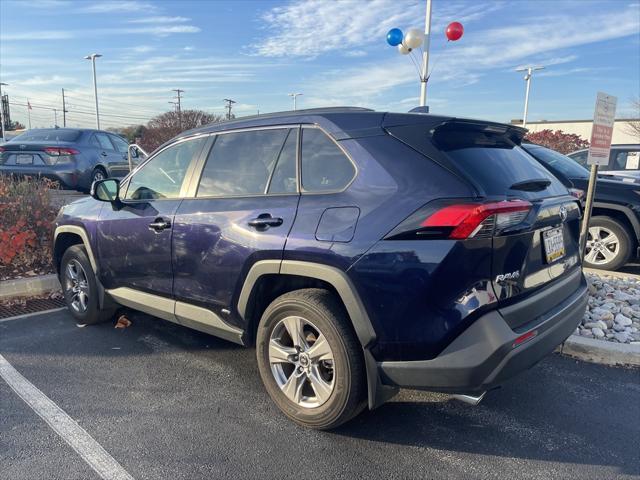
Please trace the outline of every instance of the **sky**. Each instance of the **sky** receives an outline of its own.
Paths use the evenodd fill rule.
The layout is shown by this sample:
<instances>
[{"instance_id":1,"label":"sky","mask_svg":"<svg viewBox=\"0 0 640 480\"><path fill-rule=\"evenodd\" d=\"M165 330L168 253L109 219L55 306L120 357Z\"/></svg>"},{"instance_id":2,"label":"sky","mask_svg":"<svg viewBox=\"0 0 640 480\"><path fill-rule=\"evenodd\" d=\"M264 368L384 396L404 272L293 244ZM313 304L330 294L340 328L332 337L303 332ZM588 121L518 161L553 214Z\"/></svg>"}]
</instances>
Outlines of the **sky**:
<instances>
[{"instance_id":1,"label":"sky","mask_svg":"<svg viewBox=\"0 0 640 480\"><path fill-rule=\"evenodd\" d=\"M234 113L238 116L292 109L290 93L299 91L298 108L349 105L404 112L418 105L419 77L412 59L386 44L386 32L391 28L424 28L426 0L295 0L283 1L163 0L81 1L63 0L0 0L0 81L9 84L2 89L10 98L12 119L27 124L27 98L31 106L32 127L53 126L56 107L58 124L62 125L62 87L66 93L68 126L91 126L95 123L91 63L82 57L95 52L103 55L96 63L102 127L115 127L146 122L153 116L173 108L174 89L183 89L182 107L223 114L225 97L235 100ZM631 101L640 95L640 2L636 0L433 0L428 104L433 113L480 118L505 122L522 117L525 87L522 73L513 71L524 64L545 65L545 69L533 75L528 120L591 119L598 90L618 97L618 117L638 116ZM460 21L466 29L463 38L456 42L447 42L444 31L450 21Z\"/></svg>"}]
</instances>

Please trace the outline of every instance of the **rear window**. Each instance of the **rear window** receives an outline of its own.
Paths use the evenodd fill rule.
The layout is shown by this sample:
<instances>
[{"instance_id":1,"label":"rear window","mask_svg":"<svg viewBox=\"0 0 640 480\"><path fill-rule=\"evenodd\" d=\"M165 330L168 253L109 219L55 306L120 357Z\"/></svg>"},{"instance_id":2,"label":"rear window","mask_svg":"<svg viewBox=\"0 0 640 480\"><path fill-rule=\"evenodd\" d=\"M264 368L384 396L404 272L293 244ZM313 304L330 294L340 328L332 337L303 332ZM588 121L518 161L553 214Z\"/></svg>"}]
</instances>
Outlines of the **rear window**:
<instances>
[{"instance_id":1,"label":"rear window","mask_svg":"<svg viewBox=\"0 0 640 480\"><path fill-rule=\"evenodd\" d=\"M525 145L523 148L528 151L545 165L548 165L549 167L558 171L569 178L589 178L589 171L568 157L558 152L544 147L532 145Z\"/></svg>"},{"instance_id":2,"label":"rear window","mask_svg":"<svg viewBox=\"0 0 640 480\"><path fill-rule=\"evenodd\" d=\"M560 181L521 148L518 144L520 140L518 132L505 127L476 123L462 123L452 122L431 130L420 124L401 127L391 127L390 133L420 152L448 168L459 171L487 195L507 195L530 199L561 195L565 195L567 191Z\"/></svg>"},{"instance_id":3,"label":"rear window","mask_svg":"<svg viewBox=\"0 0 640 480\"><path fill-rule=\"evenodd\" d=\"M77 140L81 133L79 130L44 129L43 129L36 130L31 130L17 136L10 140L12 142L39 141L54 141L73 142Z\"/></svg>"}]
</instances>

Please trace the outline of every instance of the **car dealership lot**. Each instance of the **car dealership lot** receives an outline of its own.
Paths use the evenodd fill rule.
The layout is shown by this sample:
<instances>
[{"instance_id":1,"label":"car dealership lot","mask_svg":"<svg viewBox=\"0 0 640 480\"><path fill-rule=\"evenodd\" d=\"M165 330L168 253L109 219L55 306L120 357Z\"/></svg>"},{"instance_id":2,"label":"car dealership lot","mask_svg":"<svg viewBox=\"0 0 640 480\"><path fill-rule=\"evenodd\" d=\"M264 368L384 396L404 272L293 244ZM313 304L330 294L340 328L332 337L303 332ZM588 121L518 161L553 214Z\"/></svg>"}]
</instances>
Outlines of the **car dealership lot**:
<instances>
[{"instance_id":1,"label":"car dealership lot","mask_svg":"<svg viewBox=\"0 0 640 480\"><path fill-rule=\"evenodd\" d=\"M284 418L268 398L260 381L252 349L245 349L207 335L143 315L133 315L130 328L114 329L112 324L78 328L65 310L0 323L0 354L31 383L72 418L134 478L293 478L301 475L334 478L629 478L640 475L637 440L640 423L640 375L638 370L614 369L551 356L504 388L488 394L482 404L475 408L454 401L445 395L405 391L388 404L332 432L305 431ZM1 478L20 479L52 478L77 479L100 478L4 381L0 380L0 449L2 456Z\"/></svg>"}]
</instances>

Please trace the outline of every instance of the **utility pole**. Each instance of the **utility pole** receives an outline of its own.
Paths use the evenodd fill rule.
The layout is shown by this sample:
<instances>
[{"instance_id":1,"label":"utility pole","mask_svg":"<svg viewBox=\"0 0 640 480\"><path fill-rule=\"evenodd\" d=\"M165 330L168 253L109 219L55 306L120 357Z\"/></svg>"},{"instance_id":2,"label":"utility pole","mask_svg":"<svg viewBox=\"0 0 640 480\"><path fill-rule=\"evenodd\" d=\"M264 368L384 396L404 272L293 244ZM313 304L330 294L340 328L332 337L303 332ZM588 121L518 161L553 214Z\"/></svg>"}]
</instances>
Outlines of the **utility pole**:
<instances>
[{"instance_id":1,"label":"utility pole","mask_svg":"<svg viewBox=\"0 0 640 480\"><path fill-rule=\"evenodd\" d=\"M65 96L65 92L63 87L62 90L62 103L63 123L63 127L66 127L66 113L68 112L66 109Z\"/></svg>"},{"instance_id":2,"label":"utility pole","mask_svg":"<svg viewBox=\"0 0 640 480\"><path fill-rule=\"evenodd\" d=\"M30 115L31 107L28 97L27 99L27 105L28 121L28 125L29 131L31 128L31 119Z\"/></svg>"},{"instance_id":3,"label":"utility pole","mask_svg":"<svg viewBox=\"0 0 640 480\"><path fill-rule=\"evenodd\" d=\"M425 34L423 52L423 59L420 80L421 80L420 99L419 105L423 107L426 106L427 85L428 79L428 66L430 42L431 19L432 15L432 0L427 0L426 5L425 28Z\"/></svg>"},{"instance_id":4,"label":"utility pole","mask_svg":"<svg viewBox=\"0 0 640 480\"><path fill-rule=\"evenodd\" d=\"M97 87L96 76L96 71L95 62L96 58L103 56L101 54L93 53L83 58L91 60L92 64L93 77L94 91L95 106L96 118L96 124L98 131L100 128L99 112L98 105Z\"/></svg>"},{"instance_id":5,"label":"utility pole","mask_svg":"<svg viewBox=\"0 0 640 480\"><path fill-rule=\"evenodd\" d=\"M0 111L1 139L3 143L5 140L5 117L4 102L4 98L2 94L2 86L8 86L8 84L6 83L0 82Z\"/></svg>"},{"instance_id":6,"label":"utility pole","mask_svg":"<svg viewBox=\"0 0 640 480\"><path fill-rule=\"evenodd\" d=\"M526 127L527 116L528 112L528 106L530 90L530 85L533 72L537 70L541 70L545 68L544 66L524 66L516 69L516 71L525 71L527 72L524 77L524 79L526 82L526 89L524 110L522 128Z\"/></svg>"},{"instance_id":7,"label":"utility pole","mask_svg":"<svg viewBox=\"0 0 640 480\"><path fill-rule=\"evenodd\" d=\"M289 93L288 95L293 98L293 110L296 111L297 107L297 102L296 104L297 96L303 95L303 93Z\"/></svg>"},{"instance_id":8,"label":"utility pole","mask_svg":"<svg viewBox=\"0 0 640 480\"><path fill-rule=\"evenodd\" d=\"M227 120L230 120L231 118L232 105L236 103L238 103L237 102L231 99L224 99L224 101L228 104L226 105L227 111Z\"/></svg>"},{"instance_id":9,"label":"utility pole","mask_svg":"<svg viewBox=\"0 0 640 480\"><path fill-rule=\"evenodd\" d=\"M181 93L184 93L184 90L178 89L172 89L172 91L176 92L177 104L177 110L180 130L182 130L182 126L181 105ZM169 102L172 103L174 102Z\"/></svg>"}]
</instances>

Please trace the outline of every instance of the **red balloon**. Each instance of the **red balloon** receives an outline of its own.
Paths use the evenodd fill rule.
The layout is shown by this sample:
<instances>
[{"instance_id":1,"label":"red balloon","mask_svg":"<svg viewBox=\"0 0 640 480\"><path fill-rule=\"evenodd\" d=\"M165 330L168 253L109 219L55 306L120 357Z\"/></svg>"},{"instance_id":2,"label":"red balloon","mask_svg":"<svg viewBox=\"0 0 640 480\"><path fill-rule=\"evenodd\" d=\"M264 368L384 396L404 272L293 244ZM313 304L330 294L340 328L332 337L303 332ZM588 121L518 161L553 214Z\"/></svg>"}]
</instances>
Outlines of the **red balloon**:
<instances>
[{"instance_id":1,"label":"red balloon","mask_svg":"<svg viewBox=\"0 0 640 480\"><path fill-rule=\"evenodd\" d=\"M451 22L447 27L445 33L449 41L456 41L460 39L463 35L464 31L463 25L458 22Z\"/></svg>"}]
</instances>

